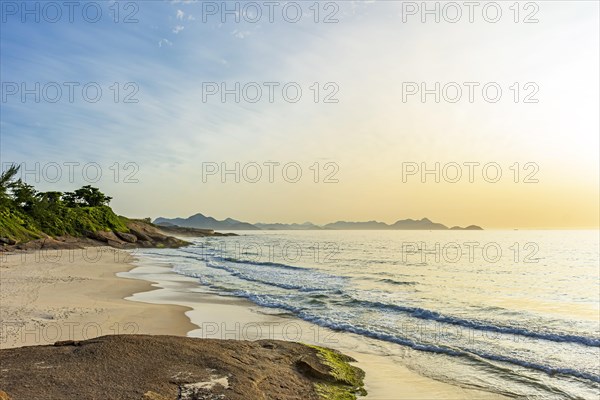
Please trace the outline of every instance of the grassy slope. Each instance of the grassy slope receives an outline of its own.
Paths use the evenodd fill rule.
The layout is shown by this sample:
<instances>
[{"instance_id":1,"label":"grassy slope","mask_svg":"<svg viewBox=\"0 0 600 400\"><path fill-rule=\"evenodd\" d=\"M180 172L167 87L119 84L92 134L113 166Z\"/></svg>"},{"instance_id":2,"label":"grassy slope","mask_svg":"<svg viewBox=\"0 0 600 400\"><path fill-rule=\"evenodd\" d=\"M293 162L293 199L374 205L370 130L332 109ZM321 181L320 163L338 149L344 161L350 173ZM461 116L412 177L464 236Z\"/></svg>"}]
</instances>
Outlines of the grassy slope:
<instances>
[{"instance_id":1,"label":"grassy slope","mask_svg":"<svg viewBox=\"0 0 600 400\"><path fill-rule=\"evenodd\" d=\"M47 213L40 219L23 213L15 209L4 206L0 210L0 237L6 238L21 242L46 236L54 236L69 235L77 237L85 236L86 232L111 231L128 232L129 230L125 224L125 219L116 215L109 206L71 208L63 207L53 213Z\"/></svg>"},{"instance_id":2,"label":"grassy slope","mask_svg":"<svg viewBox=\"0 0 600 400\"><path fill-rule=\"evenodd\" d=\"M42 237L42 235L38 227L33 223L29 217L16 210L5 207L1 207L0 210L0 237L14 240L18 242L25 241Z\"/></svg>"}]
</instances>

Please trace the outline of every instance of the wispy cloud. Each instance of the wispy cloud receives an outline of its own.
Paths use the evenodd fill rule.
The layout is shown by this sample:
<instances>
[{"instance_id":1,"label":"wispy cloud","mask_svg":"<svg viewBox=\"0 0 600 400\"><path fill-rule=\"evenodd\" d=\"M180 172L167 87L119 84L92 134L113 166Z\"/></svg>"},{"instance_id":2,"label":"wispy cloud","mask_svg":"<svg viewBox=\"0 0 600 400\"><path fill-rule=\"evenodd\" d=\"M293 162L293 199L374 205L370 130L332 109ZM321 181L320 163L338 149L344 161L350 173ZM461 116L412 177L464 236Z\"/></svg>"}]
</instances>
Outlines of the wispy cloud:
<instances>
[{"instance_id":1,"label":"wispy cloud","mask_svg":"<svg viewBox=\"0 0 600 400\"><path fill-rule=\"evenodd\" d=\"M172 42L167 39L163 38L158 43L158 47L162 47L164 45L172 46L173 44Z\"/></svg>"},{"instance_id":2,"label":"wispy cloud","mask_svg":"<svg viewBox=\"0 0 600 400\"><path fill-rule=\"evenodd\" d=\"M231 34L237 38L242 39L243 39L251 34L251 32L246 30L244 31L239 31L236 29L232 31Z\"/></svg>"}]
</instances>

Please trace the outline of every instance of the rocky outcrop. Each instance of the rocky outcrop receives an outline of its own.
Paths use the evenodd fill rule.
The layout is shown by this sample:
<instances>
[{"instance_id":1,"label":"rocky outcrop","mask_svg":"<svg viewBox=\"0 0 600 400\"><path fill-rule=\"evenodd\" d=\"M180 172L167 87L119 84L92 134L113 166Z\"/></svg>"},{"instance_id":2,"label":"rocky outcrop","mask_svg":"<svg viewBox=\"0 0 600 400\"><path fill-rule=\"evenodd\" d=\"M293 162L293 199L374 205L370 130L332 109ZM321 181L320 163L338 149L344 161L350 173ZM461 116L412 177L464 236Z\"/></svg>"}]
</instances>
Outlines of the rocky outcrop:
<instances>
[{"instance_id":1,"label":"rocky outcrop","mask_svg":"<svg viewBox=\"0 0 600 400\"><path fill-rule=\"evenodd\" d=\"M20 243L13 241L12 245L3 244L0 248L5 251L23 250L25 251L47 249L75 249L93 246L109 246L120 249L145 248L175 248L189 245L189 242L165 234L150 223L140 220L126 220L125 225L130 232L110 231L85 231L82 237L65 236L53 237L46 235L42 238Z\"/></svg>"},{"instance_id":2,"label":"rocky outcrop","mask_svg":"<svg viewBox=\"0 0 600 400\"><path fill-rule=\"evenodd\" d=\"M107 242L111 240L114 241L119 241L119 239L114 232L110 231L99 231L95 232L87 231L85 233L86 237L103 242Z\"/></svg>"},{"instance_id":3,"label":"rocky outcrop","mask_svg":"<svg viewBox=\"0 0 600 400\"><path fill-rule=\"evenodd\" d=\"M130 243L136 243L138 239L134 234L121 232L115 232L116 236L117 236L124 241Z\"/></svg>"},{"instance_id":4,"label":"rocky outcrop","mask_svg":"<svg viewBox=\"0 0 600 400\"><path fill-rule=\"evenodd\" d=\"M171 399L151 391L149 391L145 393L142 399L143 400L171 400Z\"/></svg>"},{"instance_id":5,"label":"rocky outcrop","mask_svg":"<svg viewBox=\"0 0 600 400\"><path fill-rule=\"evenodd\" d=\"M0 244L9 245L15 245L17 242L15 240L8 238L0 237Z\"/></svg>"},{"instance_id":6,"label":"rocky outcrop","mask_svg":"<svg viewBox=\"0 0 600 400\"><path fill-rule=\"evenodd\" d=\"M13 251L18 250L22 251L45 250L52 250L65 249L69 250L74 249L80 249L86 247L107 245L107 243L98 241L90 238L84 237L61 236L52 238L54 237L47 237L28 241L9 246L3 246L3 251Z\"/></svg>"},{"instance_id":7,"label":"rocky outcrop","mask_svg":"<svg viewBox=\"0 0 600 400\"><path fill-rule=\"evenodd\" d=\"M172 225L158 225L157 227L164 233L190 237L222 236L239 236L233 233L222 233L216 232L211 229L205 229L185 227L180 227Z\"/></svg>"},{"instance_id":8,"label":"rocky outcrop","mask_svg":"<svg viewBox=\"0 0 600 400\"><path fill-rule=\"evenodd\" d=\"M162 247L175 248L184 246L189 244L188 242L165 234L152 224L141 220L128 220L126 224L130 234L136 237L137 240L132 243L137 247Z\"/></svg>"},{"instance_id":9,"label":"rocky outcrop","mask_svg":"<svg viewBox=\"0 0 600 400\"><path fill-rule=\"evenodd\" d=\"M63 342L58 345L24 347L0 350L3 371L0 375L0 386L13 400L34 399L173 400L214 399L246 400L251 399L309 400L328 399L353 399L357 393L366 394L362 388L363 371L347 363L353 359L332 350L309 346L298 343L271 340L251 341L219 340L169 336L127 335L110 335L84 341Z\"/></svg>"}]
</instances>

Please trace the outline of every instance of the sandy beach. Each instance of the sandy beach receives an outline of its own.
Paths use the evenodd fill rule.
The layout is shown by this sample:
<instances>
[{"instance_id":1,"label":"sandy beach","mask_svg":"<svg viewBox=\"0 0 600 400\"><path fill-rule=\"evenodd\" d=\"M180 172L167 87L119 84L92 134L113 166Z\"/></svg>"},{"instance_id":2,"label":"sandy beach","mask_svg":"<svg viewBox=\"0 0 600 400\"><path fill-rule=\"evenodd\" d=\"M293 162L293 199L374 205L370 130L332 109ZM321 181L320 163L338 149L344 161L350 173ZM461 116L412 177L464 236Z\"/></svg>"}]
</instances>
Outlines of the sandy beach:
<instances>
[{"instance_id":1,"label":"sandy beach","mask_svg":"<svg viewBox=\"0 0 600 400\"><path fill-rule=\"evenodd\" d=\"M0 278L0 324L0 348L49 344L63 340L81 340L109 334L126 333L184 335L195 327L184 314L185 307L172 305L155 305L132 302L123 299L133 293L147 291L152 288L151 283L138 280L119 279L116 274L134 267L129 263L132 259L129 253L109 247L93 247L84 249L43 251L8 255L1 253Z\"/></svg>"},{"instance_id":2,"label":"sandy beach","mask_svg":"<svg viewBox=\"0 0 600 400\"><path fill-rule=\"evenodd\" d=\"M0 344L2 348L49 344L62 340L81 340L109 334L123 333L164 334L219 339L277 339L302 342L335 348L357 359L359 367L367 371L365 386L371 399L430 399L499 398L499 396L442 383L417 374L374 349L371 354L357 350L364 346L360 336L335 332L286 315L269 312L248 301L202 293L194 279L171 273L169 267L135 259L127 252L105 247L75 250L2 255L0 301L2 305L0 317L1 321Z\"/></svg>"}]
</instances>

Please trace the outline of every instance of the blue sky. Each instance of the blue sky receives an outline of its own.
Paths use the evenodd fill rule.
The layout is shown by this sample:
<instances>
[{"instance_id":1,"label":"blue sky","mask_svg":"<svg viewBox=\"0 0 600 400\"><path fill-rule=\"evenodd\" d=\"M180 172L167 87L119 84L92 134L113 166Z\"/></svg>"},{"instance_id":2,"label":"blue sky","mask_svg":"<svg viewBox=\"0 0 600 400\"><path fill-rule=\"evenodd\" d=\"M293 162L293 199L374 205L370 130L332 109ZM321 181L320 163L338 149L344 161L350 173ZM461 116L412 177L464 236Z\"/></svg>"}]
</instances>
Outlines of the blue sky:
<instances>
[{"instance_id":1,"label":"blue sky","mask_svg":"<svg viewBox=\"0 0 600 400\"><path fill-rule=\"evenodd\" d=\"M300 77L289 72L294 56L313 43L324 40L319 30L329 28L302 21L291 29L285 21L277 20L273 23L240 23L222 24L217 16L211 16L206 23L202 21L202 7L200 3L151 1L138 3L139 9L134 16L139 23L114 23L110 2L101 2L104 17L97 23L88 23L76 13L75 24L62 21L55 23L19 23L18 16L9 16L2 33L2 78L4 82L25 82L31 87L37 82L77 82L81 84L97 82L104 91L99 103L91 104L83 100L78 89L73 104L67 101L66 88L59 103L34 103L32 95L22 104L18 95L12 96L3 105L3 133L4 157L18 159L53 160L66 154L74 155L70 146L77 146L76 154L84 160L111 160L130 159L132 146L138 148L134 158L140 162L177 163L180 158L187 160L186 151L200 157L207 147L202 145L215 139L213 132L223 130L223 124L235 124L245 117L250 124L262 107L249 105L224 107L217 101L207 105L201 102L202 82L241 81L302 81L320 80L320 73L305 73ZM115 81L122 87L126 82L134 82L140 90L134 97L140 101L136 104L114 103L110 87ZM251 141L260 140L262 129L252 131ZM181 130L183 123L195 128ZM309 69L316 65L307 64L299 67ZM231 117L232 108L238 116Z\"/></svg>"},{"instance_id":2,"label":"blue sky","mask_svg":"<svg viewBox=\"0 0 600 400\"><path fill-rule=\"evenodd\" d=\"M1 162L35 163L96 162L102 166L104 178L95 184L116 198L112 204L119 213L135 216L185 216L198 212L221 218L230 217L251 221L324 222L340 219L377 219L390 222L400 218L428 217L450 224L502 225L493 215L511 213L515 220L531 219L529 226L542 226L549 213L536 212L538 202L567 190L591 201L583 204L560 199L551 207L581 209L581 215L567 214L549 225L584 224L597 197L598 133L598 4L594 2L540 2L537 24L515 24L507 7L501 21L490 25L477 16L475 23L420 23L417 16L402 22L403 2L328 2L319 3L321 22L315 24L310 2L301 2L303 18L295 24L282 18L283 1L275 10L273 24L264 15L258 23L236 22L230 14L224 24L218 15L203 15L204 3L185 1L136 1L137 9L125 8L128 2L102 1L102 18L96 23L87 22L76 9L73 24L64 16L58 23L20 21L20 15L2 15L1 60L2 85L59 82L97 83L104 91L98 103L85 102L78 89L71 104L65 91L57 103L10 96L1 105ZM544 183L533 187L500 186L401 185L399 173L401 161L497 161L507 168L515 161L540 163ZM404 81L498 81L507 92L512 82L536 82L540 86L539 105L510 103L401 103L400 88ZM338 185L313 184L308 178L297 184L201 182L202 162L264 162L270 160L301 163L305 176L314 162L339 164ZM221 101L217 95L203 103L202 92L204 83L296 82L304 89L301 101L292 104L282 99L279 91L273 104L264 95L258 103ZM138 184L114 182L109 167L115 163L136 162ZM329 81L336 84L338 103L315 103L309 88L316 81L322 86ZM69 190L86 182L76 173L76 182L38 183L45 190ZM517 211L499 203L490 211L489 203L497 198L528 198ZM135 83L137 103L123 103L127 82ZM116 81L121 91L116 104L110 88ZM338 23L322 23L322 19L333 10ZM441 197L450 200L441 208L429 199ZM121 18L134 11L135 23L124 23ZM114 9L119 9L121 22L114 23ZM265 2L257 2L265 13Z\"/></svg>"}]
</instances>

